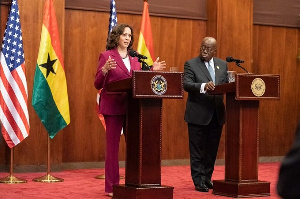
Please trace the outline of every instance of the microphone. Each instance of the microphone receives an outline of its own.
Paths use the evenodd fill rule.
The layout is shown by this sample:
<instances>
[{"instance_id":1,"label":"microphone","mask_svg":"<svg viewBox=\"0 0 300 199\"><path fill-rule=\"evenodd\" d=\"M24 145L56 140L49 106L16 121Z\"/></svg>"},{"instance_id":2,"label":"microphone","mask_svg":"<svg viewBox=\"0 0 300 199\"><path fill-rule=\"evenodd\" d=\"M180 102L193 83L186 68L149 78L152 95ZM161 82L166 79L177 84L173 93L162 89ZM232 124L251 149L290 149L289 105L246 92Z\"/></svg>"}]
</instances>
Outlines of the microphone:
<instances>
[{"instance_id":1,"label":"microphone","mask_svg":"<svg viewBox=\"0 0 300 199\"><path fill-rule=\"evenodd\" d=\"M141 54L140 54L137 52L133 50L130 50L129 53L130 56L133 57L137 57L139 59L147 59L147 57Z\"/></svg>"},{"instance_id":2,"label":"microphone","mask_svg":"<svg viewBox=\"0 0 300 199\"><path fill-rule=\"evenodd\" d=\"M226 57L226 61L229 62L243 63L245 62L245 61L237 59L235 59L232 57Z\"/></svg>"},{"instance_id":3,"label":"microphone","mask_svg":"<svg viewBox=\"0 0 300 199\"><path fill-rule=\"evenodd\" d=\"M244 61L243 60L235 59L232 57L226 57L226 61L229 62L235 62L238 67L242 68L245 72L249 73L245 68L240 65L240 63L244 63Z\"/></svg>"}]
</instances>

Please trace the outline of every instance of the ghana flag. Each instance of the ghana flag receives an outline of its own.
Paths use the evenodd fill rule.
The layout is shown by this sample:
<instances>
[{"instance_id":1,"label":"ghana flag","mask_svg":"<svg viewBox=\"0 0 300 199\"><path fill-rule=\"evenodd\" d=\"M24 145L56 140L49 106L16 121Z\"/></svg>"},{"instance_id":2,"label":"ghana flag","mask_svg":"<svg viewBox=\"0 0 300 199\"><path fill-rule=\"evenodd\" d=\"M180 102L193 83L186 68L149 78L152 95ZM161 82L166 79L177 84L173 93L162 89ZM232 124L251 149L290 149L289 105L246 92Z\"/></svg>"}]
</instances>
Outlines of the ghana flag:
<instances>
[{"instance_id":1,"label":"ghana flag","mask_svg":"<svg viewBox=\"0 0 300 199\"><path fill-rule=\"evenodd\" d=\"M69 105L66 80L61 49L59 40L58 29L56 18L52 0L46 0L45 4L45 8L42 28L40 45L36 68L34 80L32 103L35 110L49 134L50 138L52 138L56 135L58 131L62 129L70 123Z\"/></svg>"},{"instance_id":2,"label":"ghana flag","mask_svg":"<svg viewBox=\"0 0 300 199\"><path fill-rule=\"evenodd\" d=\"M148 57L149 58L144 61L150 66L154 65L153 64L153 61L155 57L154 55L153 44L152 35L151 24L149 14L149 8L148 10L149 4L145 1L144 0L144 5L142 19L141 28L139 36L137 51L140 54L144 55Z\"/></svg>"}]
</instances>

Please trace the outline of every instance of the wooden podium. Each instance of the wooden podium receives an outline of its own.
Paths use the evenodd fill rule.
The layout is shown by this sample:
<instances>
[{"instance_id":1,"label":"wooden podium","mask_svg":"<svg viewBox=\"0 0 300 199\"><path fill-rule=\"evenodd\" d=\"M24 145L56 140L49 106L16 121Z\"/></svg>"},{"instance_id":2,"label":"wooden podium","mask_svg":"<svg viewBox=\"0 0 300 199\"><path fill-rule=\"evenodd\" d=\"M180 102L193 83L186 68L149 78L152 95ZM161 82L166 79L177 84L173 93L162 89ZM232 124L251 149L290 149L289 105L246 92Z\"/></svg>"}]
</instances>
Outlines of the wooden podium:
<instances>
[{"instance_id":1,"label":"wooden podium","mask_svg":"<svg viewBox=\"0 0 300 199\"><path fill-rule=\"evenodd\" d=\"M111 83L107 86L109 91L124 91L128 92L128 110L126 127L126 157L125 180L125 185L121 185L113 186L113 198L118 199L173 199L173 186L161 186L161 160L162 104L162 98L183 98L183 73L179 72L165 72L143 71L134 71L132 78L126 79Z\"/></svg>"},{"instance_id":2,"label":"wooden podium","mask_svg":"<svg viewBox=\"0 0 300 199\"><path fill-rule=\"evenodd\" d=\"M247 197L270 196L270 182L262 181L258 181L259 129L259 101L269 99L274 100L279 100L280 96L280 79L279 75L265 75L243 74L237 74L235 82L216 86L215 90L208 94L226 94L226 111L227 117L225 141L225 180L214 180L213 194L234 197Z\"/></svg>"}]
</instances>

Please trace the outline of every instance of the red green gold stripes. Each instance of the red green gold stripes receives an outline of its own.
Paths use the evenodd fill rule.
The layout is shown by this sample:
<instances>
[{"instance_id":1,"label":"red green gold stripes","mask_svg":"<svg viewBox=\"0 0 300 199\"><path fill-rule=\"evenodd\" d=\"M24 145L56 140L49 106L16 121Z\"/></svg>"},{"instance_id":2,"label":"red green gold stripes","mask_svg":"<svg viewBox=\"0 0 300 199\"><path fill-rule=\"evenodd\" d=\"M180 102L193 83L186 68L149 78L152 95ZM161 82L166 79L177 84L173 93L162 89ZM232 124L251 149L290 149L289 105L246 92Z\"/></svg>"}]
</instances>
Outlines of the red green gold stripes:
<instances>
[{"instance_id":1,"label":"red green gold stripes","mask_svg":"<svg viewBox=\"0 0 300 199\"><path fill-rule=\"evenodd\" d=\"M44 16L41 37L40 45L35 74L32 103L34 108L48 132L50 137L53 138L58 131L62 129L70 123L69 103L68 100L67 85L63 63L63 59L60 45L56 18L52 0L46 0Z\"/></svg>"},{"instance_id":2,"label":"red green gold stripes","mask_svg":"<svg viewBox=\"0 0 300 199\"><path fill-rule=\"evenodd\" d=\"M141 29L139 37L138 45L137 50L139 53L148 57L149 58L145 60L149 66L152 65L153 65L154 55L153 44L152 35L151 24L149 15L149 11L148 9L149 5L145 0L144 2L144 6L142 20Z\"/></svg>"}]
</instances>

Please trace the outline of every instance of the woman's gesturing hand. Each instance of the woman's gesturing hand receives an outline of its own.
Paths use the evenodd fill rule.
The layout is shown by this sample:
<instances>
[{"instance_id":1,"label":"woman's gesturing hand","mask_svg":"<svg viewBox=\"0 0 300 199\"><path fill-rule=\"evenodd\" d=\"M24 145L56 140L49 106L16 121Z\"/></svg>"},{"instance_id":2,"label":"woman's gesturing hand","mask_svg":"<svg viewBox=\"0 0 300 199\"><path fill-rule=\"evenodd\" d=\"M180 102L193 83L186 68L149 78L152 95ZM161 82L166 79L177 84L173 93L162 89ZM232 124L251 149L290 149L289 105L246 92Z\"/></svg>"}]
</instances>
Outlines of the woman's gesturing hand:
<instances>
[{"instance_id":1,"label":"woman's gesturing hand","mask_svg":"<svg viewBox=\"0 0 300 199\"><path fill-rule=\"evenodd\" d=\"M108 59L102 68L102 74L105 75L109 72L108 71L116 68L116 63L114 59L111 59L110 55Z\"/></svg>"},{"instance_id":2,"label":"woman's gesturing hand","mask_svg":"<svg viewBox=\"0 0 300 199\"><path fill-rule=\"evenodd\" d=\"M159 63L159 56L153 64L153 69L154 71L159 70L164 70L166 67L166 62L164 61L160 61Z\"/></svg>"}]
</instances>

